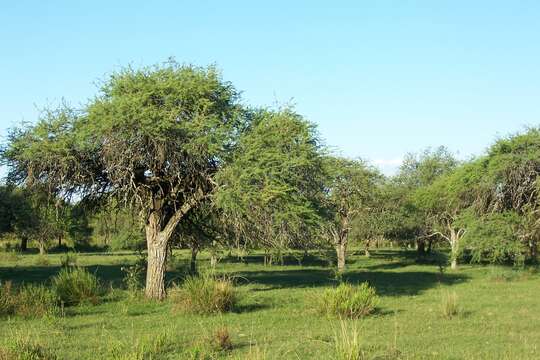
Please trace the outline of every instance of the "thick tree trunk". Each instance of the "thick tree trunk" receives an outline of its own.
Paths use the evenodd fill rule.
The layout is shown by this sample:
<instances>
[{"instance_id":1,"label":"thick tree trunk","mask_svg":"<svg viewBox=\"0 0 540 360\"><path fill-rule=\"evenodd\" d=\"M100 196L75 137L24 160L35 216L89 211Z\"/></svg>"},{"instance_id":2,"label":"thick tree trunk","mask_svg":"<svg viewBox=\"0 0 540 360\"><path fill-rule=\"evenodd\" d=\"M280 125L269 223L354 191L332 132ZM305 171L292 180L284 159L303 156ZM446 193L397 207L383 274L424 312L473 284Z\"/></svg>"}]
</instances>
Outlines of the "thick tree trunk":
<instances>
[{"instance_id":1,"label":"thick tree trunk","mask_svg":"<svg viewBox=\"0 0 540 360\"><path fill-rule=\"evenodd\" d=\"M346 244L342 242L340 242L340 243L336 245L337 263L337 267L339 272L341 272L345 271L346 263Z\"/></svg>"},{"instance_id":2,"label":"thick tree trunk","mask_svg":"<svg viewBox=\"0 0 540 360\"><path fill-rule=\"evenodd\" d=\"M147 241L148 253L148 261L146 281L145 294L147 298L158 300L162 300L166 297L165 284L166 256L167 250L166 241L160 241L158 235L156 241Z\"/></svg>"},{"instance_id":3,"label":"thick tree trunk","mask_svg":"<svg viewBox=\"0 0 540 360\"><path fill-rule=\"evenodd\" d=\"M148 257L147 271L145 293L146 297L155 300L162 300L166 297L165 284L166 258L167 252L167 242L168 238L160 232L160 227L161 219L159 214L152 213L150 216L145 228L146 234Z\"/></svg>"}]
</instances>

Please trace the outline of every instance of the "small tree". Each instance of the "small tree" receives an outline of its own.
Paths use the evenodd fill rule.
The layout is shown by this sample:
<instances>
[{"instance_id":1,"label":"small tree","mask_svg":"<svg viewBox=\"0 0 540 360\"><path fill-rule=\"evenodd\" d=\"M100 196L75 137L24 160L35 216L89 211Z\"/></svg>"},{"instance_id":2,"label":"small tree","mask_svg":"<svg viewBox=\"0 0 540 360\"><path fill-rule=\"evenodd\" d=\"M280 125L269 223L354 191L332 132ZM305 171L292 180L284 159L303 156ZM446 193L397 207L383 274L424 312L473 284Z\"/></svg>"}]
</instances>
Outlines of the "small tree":
<instances>
[{"instance_id":1,"label":"small tree","mask_svg":"<svg viewBox=\"0 0 540 360\"><path fill-rule=\"evenodd\" d=\"M326 162L327 174L328 176L326 186L327 192L326 203L328 211L328 228L331 235L337 256L337 266L339 271L345 271L347 247L349 240L349 236L353 222L359 217L370 211L370 207L373 202L377 180L381 177L375 170L367 166L364 162L357 160L352 160L336 157L327 157Z\"/></svg>"},{"instance_id":2,"label":"small tree","mask_svg":"<svg viewBox=\"0 0 540 360\"><path fill-rule=\"evenodd\" d=\"M315 127L289 108L276 111L263 110L254 112L252 125L240 139L232 164L221 173L218 179L221 185L216 197L216 203L222 210L227 221L236 229L236 233L247 242L263 247L266 251L265 261L272 262L270 251L276 251L278 258L282 259L282 250L309 238L320 225L320 202L322 194L322 169L321 146L315 132Z\"/></svg>"}]
</instances>

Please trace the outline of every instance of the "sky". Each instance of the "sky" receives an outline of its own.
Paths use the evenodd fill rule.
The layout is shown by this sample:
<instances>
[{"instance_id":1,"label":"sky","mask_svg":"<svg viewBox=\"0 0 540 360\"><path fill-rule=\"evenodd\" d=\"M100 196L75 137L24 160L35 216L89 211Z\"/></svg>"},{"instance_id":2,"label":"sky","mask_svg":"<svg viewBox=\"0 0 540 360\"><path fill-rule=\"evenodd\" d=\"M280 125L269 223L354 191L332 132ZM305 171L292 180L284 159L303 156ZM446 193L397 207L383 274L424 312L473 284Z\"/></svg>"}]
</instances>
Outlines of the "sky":
<instances>
[{"instance_id":1,"label":"sky","mask_svg":"<svg viewBox=\"0 0 540 360\"><path fill-rule=\"evenodd\" d=\"M540 124L540 1L458 1L381 1L110 1L0 1L0 135L5 139L7 129L25 121L36 121L40 108L57 104L63 98L75 106L83 104L97 93L97 83L109 73L125 65L140 66L161 63L171 56L180 62L200 65L217 64L225 78L243 92L243 102L255 106L295 104L297 111L318 125L320 135L328 145L344 156L368 159L389 175L395 172L404 154L443 144L463 159L480 154L497 138Z\"/></svg>"}]
</instances>

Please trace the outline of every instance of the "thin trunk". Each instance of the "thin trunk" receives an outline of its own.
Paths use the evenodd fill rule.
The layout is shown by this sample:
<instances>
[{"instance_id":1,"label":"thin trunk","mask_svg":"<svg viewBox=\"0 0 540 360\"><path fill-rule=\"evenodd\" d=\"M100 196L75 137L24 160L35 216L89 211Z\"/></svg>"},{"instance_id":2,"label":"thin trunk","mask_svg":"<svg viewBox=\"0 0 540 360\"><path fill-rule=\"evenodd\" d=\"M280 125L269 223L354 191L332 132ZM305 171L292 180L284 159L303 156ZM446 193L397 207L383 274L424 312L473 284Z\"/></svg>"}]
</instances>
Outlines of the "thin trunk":
<instances>
[{"instance_id":1,"label":"thin trunk","mask_svg":"<svg viewBox=\"0 0 540 360\"><path fill-rule=\"evenodd\" d=\"M26 252L28 248L28 238L25 236L21 236L21 240L20 247L21 252Z\"/></svg>"},{"instance_id":2,"label":"thin trunk","mask_svg":"<svg viewBox=\"0 0 540 360\"><path fill-rule=\"evenodd\" d=\"M365 257L369 258L370 257L370 253L369 249L370 247L370 240L367 240L365 244L365 250L364 248Z\"/></svg>"},{"instance_id":3,"label":"thin trunk","mask_svg":"<svg viewBox=\"0 0 540 360\"><path fill-rule=\"evenodd\" d=\"M424 239L418 238L416 240L417 256L421 258L425 256L426 252L425 247L425 243Z\"/></svg>"},{"instance_id":4,"label":"thin trunk","mask_svg":"<svg viewBox=\"0 0 540 360\"><path fill-rule=\"evenodd\" d=\"M458 263L457 259L459 250L459 234L453 229L454 228L450 229L450 233L451 255L451 269L456 271L458 267Z\"/></svg>"},{"instance_id":5,"label":"thin trunk","mask_svg":"<svg viewBox=\"0 0 540 360\"><path fill-rule=\"evenodd\" d=\"M190 270L192 274L198 273L197 272L197 266L196 259L198 252L198 247L194 245L193 245L191 249L190 269Z\"/></svg>"},{"instance_id":6,"label":"thin trunk","mask_svg":"<svg viewBox=\"0 0 540 360\"><path fill-rule=\"evenodd\" d=\"M58 247L61 247L62 245L62 236L58 236Z\"/></svg>"},{"instance_id":7,"label":"thin trunk","mask_svg":"<svg viewBox=\"0 0 540 360\"><path fill-rule=\"evenodd\" d=\"M44 255L46 254L46 250L45 243L41 241L38 242L39 253L40 255Z\"/></svg>"},{"instance_id":8,"label":"thin trunk","mask_svg":"<svg viewBox=\"0 0 540 360\"><path fill-rule=\"evenodd\" d=\"M216 269L215 268L217 264L217 258L215 254L213 253L212 253L210 258L210 262L212 269Z\"/></svg>"},{"instance_id":9,"label":"thin trunk","mask_svg":"<svg viewBox=\"0 0 540 360\"><path fill-rule=\"evenodd\" d=\"M431 238L428 239L428 244L427 253L429 254L433 253L432 252L433 239Z\"/></svg>"}]
</instances>

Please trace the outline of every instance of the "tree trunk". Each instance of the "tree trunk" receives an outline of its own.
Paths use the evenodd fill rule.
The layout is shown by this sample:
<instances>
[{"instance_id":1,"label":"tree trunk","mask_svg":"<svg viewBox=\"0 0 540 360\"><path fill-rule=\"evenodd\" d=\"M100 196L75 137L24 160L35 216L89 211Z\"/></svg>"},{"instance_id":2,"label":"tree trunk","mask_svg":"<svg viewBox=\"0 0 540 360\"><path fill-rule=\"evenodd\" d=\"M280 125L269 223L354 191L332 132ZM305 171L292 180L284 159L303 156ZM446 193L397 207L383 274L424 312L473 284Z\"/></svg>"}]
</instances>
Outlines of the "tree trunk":
<instances>
[{"instance_id":1,"label":"tree trunk","mask_svg":"<svg viewBox=\"0 0 540 360\"><path fill-rule=\"evenodd\" d=\"M459 234L453 229L451 229L450 233L451 255L451 269L456 271L458 267L458 263L457 259L459 250Z\"/></svg>"},{"instance_id":2,"label":"tree trunk","mask_svg":"<svg viewBox=\"0 0 540 360\"><path fill-rule=\"evenodd\" d=\"M41 255L45 255L46 253L45 243L41 241L38 242L39 254Z\"/></svg>"},{"instance_id":3,"label":"tree trunk","mask_svg":"<svg viewBox=\"0 0 540 360\"><path fill-rule=\"evenodd\" d=\"M190 267L190 271L192 274L196 274L197 272L197 267L196 258L198 253L198 249L197 246L192 246L191 251Z\"/></svg>"},{"instance_id":4,"label":"tree trunk","mask_svg":"<svg viewBox=\"0 0 540 360\"><path fill-rule=\"evenodd\" d=\"M160 233L160 222L161 220L158 214L152 213L150 216L145 228L146 232L148 259L145 294L147 298L158 300L162 300L166 297L165 284L166 258L167 252L167 239L165 235Z\"/></svg>"},{"instance_id":5,"label":"tree trunk","mask_svg":"<svg viewBox=\"0 0 540 360\"><path fill-rule=\"evenodd\" d=\"M58 236L58 247L60 248L62 245L62 236Z\"/></svg>"},{"instance_id":6,"label":"tree trunk","mask_svg":"<svg viewBox=\"0 0 540 360\"><path fill-rule=\"evenodd\" d=\"M20 251L22 252L26 252L28 248L28 238L25 236L21 236Z\"/></svg>"},{"instance_id":7,"label":"tree trunk","mask_svg":"<svg viewBox=\"0 0 540 360\"><path fill-rule=\"evenodd\" d=\"M364 253L365 253L365 257L369 258L370 256L370 250L369 252L370 244L370 240L367 240L365 244Z\"/></svg>"},{"instance_id":8,"label":"tree trunk","mask_svg":"<svg viewBox=\"0 0 540 360\"><path fill-rule=\"evenodd\" d=\"M425 243L424 239L417 239L416 241L417 255L419 258L423 258L425 256L426 252L425 247Z\"/></svg>"},{"instance_id":9,"label":"tree trunk","mask_svg":"<svg viewBox=\"0 0 540 360\"><path fill-rule=\"evenodd\" d=\"M343 272L345 270L346 262L346 246L347 245L342 242L340 242L340 243L336 245L337 263L337 267L339 272Z\"/></svg>"},{"instance_id":10,"label":"tree trunk","mask_svg":"<svg viewBox=\"0 0 540 360\"><path fill-rule=\"evenodd\" d=\"M216 269L215 268L217 264L217 258L215 254L213 253L212 253L210 258L210 262L212 269Z\"/></svg>"}]
</instances>

